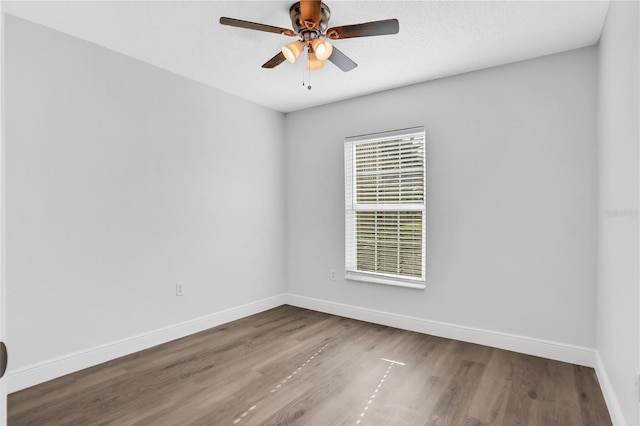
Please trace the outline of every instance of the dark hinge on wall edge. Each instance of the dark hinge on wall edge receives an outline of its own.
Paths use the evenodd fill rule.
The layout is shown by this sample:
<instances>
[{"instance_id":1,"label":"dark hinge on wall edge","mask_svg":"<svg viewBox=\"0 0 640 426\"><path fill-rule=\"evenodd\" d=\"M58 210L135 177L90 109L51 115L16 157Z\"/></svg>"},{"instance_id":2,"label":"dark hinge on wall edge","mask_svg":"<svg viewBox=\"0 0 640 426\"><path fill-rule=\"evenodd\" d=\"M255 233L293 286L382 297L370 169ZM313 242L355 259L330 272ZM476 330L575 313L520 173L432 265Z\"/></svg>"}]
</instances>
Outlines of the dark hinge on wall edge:
<instances>
[{"instance_id":1,"label":"dark hinge on wall edge","mask_svg":"<svg viewBox=\"0 0 640 426\"><path fill-rule=\"evenodd\" d=\"M2 378L6 372L8 360L7 348L4 342L0 342L0 378Z\"/></svg>"}]
</instances>

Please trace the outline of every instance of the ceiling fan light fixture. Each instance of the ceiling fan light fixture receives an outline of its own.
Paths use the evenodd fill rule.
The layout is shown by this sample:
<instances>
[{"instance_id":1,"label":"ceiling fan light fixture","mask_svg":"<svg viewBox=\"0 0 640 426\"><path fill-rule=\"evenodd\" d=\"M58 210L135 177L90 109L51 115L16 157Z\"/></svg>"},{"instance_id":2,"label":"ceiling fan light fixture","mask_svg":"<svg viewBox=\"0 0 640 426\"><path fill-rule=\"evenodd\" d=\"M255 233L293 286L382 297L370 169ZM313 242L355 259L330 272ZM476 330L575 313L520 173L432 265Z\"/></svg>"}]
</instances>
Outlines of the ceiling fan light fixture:
<instances>
[{"instance_id":1,"label":"ceiling fan light fixture","mask_svg":"<svg viewBox=\"0 0 640 426\"><path fill-rule=\"evenodd\" d=\"M331 56L333 49L332 45L328 42L317 38L312 40L311 44L316 57L320 60L326 60Z\"/></svg>"},{"instance_id":2,"label":"ceiling fan light fixture","mask_svg":"<svg viewBox=\"0 0 640 426\"><path fill-rule=\"evenodd\" d=\"M300 40L293 42L282 47L281 51L285 57L289 62L294 63L303 50L304 49L304 45Z\"/></svg>"},{"instance_id":3,"label":"ceiling fan light fixture","mask_svg":"<svg viewBox=\"0 0 640 426\"><path fill-rule=\"evenodd\" d=\"M309 52L307 67L308 70L316 70L322 68L324 65L323 61L317 58L316 54L313 52Z\"/></svg>"}]
</instances>

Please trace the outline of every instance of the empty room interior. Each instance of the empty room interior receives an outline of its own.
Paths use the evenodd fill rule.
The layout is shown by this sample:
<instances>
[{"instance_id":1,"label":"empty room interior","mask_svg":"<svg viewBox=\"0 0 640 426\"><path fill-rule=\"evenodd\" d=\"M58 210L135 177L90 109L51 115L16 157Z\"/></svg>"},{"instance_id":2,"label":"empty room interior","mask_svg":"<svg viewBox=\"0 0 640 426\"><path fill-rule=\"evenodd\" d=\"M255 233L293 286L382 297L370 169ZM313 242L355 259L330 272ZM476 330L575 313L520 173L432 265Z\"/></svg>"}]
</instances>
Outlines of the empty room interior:
<instances>
[{"instance_id":1,"label":"empty room interior","mask_svg":"<svg viewBox=\"0 0 640 426\"><path fill-rule=\"evenodd\" d=\"M6 374L0 380L0 424L223 425L278 424L339 425L640 424L640 252L639 248L640 136L639 2L635 1L307 1L6 1L2 2L2 245L1 340L6 343Z\"/></svg>"}]
</instances>

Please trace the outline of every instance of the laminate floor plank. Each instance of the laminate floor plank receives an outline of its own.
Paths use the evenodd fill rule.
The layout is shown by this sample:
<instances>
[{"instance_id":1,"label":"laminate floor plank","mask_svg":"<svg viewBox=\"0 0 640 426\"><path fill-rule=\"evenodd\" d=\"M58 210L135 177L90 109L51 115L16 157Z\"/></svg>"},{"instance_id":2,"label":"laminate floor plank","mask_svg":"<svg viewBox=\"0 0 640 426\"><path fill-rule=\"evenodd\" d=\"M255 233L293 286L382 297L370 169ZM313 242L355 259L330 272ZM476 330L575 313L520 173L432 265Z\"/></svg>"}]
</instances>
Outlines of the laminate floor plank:
<instances>
[{"instance_id":1,"label":"laminate floor plank","mask_svg":"<svg viewBox=\"0 0 640 426\"><path fill-rule=\"evenodd\" d=\"M475 421L471 423L486 425L498 425L503 423L508 398L511 386L511 383L507 380L487 377L485 369L485 374L480 382L476 393L473 398L468 410L468 416Z\"/></svg>"},{"instance_id":2,"label":"laminate floor plank","mask_svg":"<svg viewBox=\"0 0 640 426\"><path fill-rule=\"evenodd\" d=\"M421 334L288 306L277 308L120 358L10 395L8 403L9 426L38 425L147 425L152 426L195 425L495 425L607 425L611 422L593 369L428 335Z\"/></svg>"},{"instance_id":3,"label":"laminate floor plank","mask_svg":"<svg viewBox=\"0 0 640 426\"><path fill-rule=\"evenodd\" d=\"M583 424L588 425L599 425L610 420L608 414L599 408L598 400L594 400L594 396L591 390L595 387L599 387L598 382L593 369L581 366L573 366L573 370L575 375L575 380L580 406L580 410L582 418Z\"/></svg>"}]
</instances>

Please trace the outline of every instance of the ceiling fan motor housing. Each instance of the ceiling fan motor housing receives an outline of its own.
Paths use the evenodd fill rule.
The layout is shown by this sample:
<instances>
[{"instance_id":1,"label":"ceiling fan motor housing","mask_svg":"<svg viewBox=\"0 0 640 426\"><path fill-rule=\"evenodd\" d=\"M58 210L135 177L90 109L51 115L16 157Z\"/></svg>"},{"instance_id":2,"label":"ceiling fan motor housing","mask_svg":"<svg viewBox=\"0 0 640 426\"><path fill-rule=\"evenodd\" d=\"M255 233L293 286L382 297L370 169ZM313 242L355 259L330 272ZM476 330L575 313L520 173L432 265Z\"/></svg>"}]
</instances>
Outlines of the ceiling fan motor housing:
<instances>
[{"instance_id":1,"label":"ceiling fan motor housing","mask_svg":"<svg viewBox=\"0 0 640 426\"><path fill-rule=\"evenodd\" d=\"M327 29L330 16L330 9L325 3L321 3L320 10L320 21L314 29L309 29L300 18L301 15L300 2L295 2L290 8L290 17L294 31L303 38L305 38L303 34L307 32L314 32L316 37L324 34Z\"/></svg>"}]
</instances>

